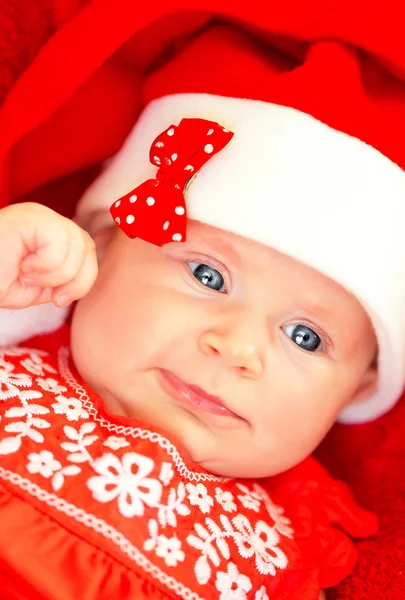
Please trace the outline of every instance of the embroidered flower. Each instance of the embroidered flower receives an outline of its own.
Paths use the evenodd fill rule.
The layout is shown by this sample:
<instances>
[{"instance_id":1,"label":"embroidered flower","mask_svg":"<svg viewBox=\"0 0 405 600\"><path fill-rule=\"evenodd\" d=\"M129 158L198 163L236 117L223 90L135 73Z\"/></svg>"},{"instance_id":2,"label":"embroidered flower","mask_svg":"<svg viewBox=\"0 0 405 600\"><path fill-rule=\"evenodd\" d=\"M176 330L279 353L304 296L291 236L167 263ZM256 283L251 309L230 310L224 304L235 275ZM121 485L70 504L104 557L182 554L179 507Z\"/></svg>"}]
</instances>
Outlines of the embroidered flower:
<instances>
[{"instance_id":1,"label":"embroidered flower","mask_svg":"<svg viewBox=\"0 0 405 600\"><path fill-rule=\"evenodd\" d=\"M104 441L103 446L104 446L116 451L117 450L121 449L130 445L128 441L123 437L110 436Z\"/></svg>"},{"instance_id":2,"label":"embroidered flower","mask_svg":"<svg viewBox=\"0 0 405 600\"><path fill-rule=\"evenodd\" d=\"M21 361L21 365L28 371L34 375L39 376L44 376L46 371L53 373L58 373L55 369L49 365L44 363L41 357L37 354L31 353L29 357Z\"/></svg>"},{"instance_id":3,"label":"embroidered flower","mask_svg":"<svg viewBox=\"0 0 405 600\"><path fill-rule=\"evenodd\" d=\"M57 459L56 461L52 452L44 450L39 453L30 453L28 456L29 463L26 466L27 470L32 474L39 474L45 478L51 477L54 473L62 468L61 464Z\"/></svg>"},{"instance_id":4,"label":"embroidered flower","mask_svg":"<svg viewBox=\"0 0 405 600\"><path fill-rule=\"evenodd\" d=\"M175 567L179 562L183 562L185 558L185 554L181 548L181 544L180 540L176 537L167 538L167 537L163 535L159 535L157 539L156 555L164 559L167 566Z\"/></svg>"},{"instance_id":5,"label":"embroidered flower","mask_svg":"<svg viewBox=\"0 0 405 600\"><path fill-rule=\"evenodd\" d=\"M143 516L145 503L148 507L157 506L160 500L162 489L162 485L158 480L146 477L151 473L155 463L150 458L131 452L123 455L121 460L113 454L105 454L93 462L92 466L99 475L89 479L87 484L93 494L93 498L100 502L107 503L118 497L118 510L124 517Z\"/></svg>"},{"instance_id":6,"label":"embroidered flower","mask_svg":"<svg viewBox=\"0 0 405 600\"><path fill-rule=\"evenodd\" d=\"M237 507L233 500L235 499L232 494L228 491L224 491L219 488L216 488L215 498L222 507L226 512L232 512L236 511Z\"/></svg>"},{"instance_id":7,"label":"embroidered flower","mask_svg":"<svg viewBox=\"0 0 405 600\"><path fill-rule=\"evenodd\" d=\"M182 516L186 516L190 514L190 510L183 502L186 496L184 483L180 481L177 491L173 488L170 491L168 496L167 505L162 505L159 507L158 516L159 523L165 528L167 524L175 528L177 525L177 520L176 513Z\"/></svg>"},{"instance_id":8,"label":"embroidered flower","mask_svg":"<svg viewBox=\"0 0 405 600\"><path fill-rule=\"evenodd\" d=\"M243 515L239 515L233 519L233 523L239 533L235 534L235 539L240 555L244 558L249 558L255 555L256 564L258 571L262 574L269 574L274 576L276 573L276 568L283 569L287 567L288 563L287 557L284 553L278 546L280 540L279 535L275 530L271 528L263 521L258 521L253 529L248 519Z\"/></svg>"},{"instance_id":9,"label":"embroidered flower","mask_svg":"<svg viewBox=\"0 0 405 600\"><path fill-rule=\"evenodd\" d=\"M289 538L293 537L294 531L290 520L284 514L284 509L273 502L266 491L261 486L256 483L253 483L254 496L261 499L264 503L268 513L275 523L274 528L277 531L282 535Z\"/></svg>"},{"instance_id":10,"label":"embroidered flower","mask_svg":"<svg viewBox=\"0 0 405 600\"><path fill-rule=\"evenodd\" d=\"M11 367L3 368L0 369L0 400L8 400L16 397L20 394L20 390L17 388L29 388L32 384L32 380L30 376L26 374L15 374L11 372L14 370L14 366L12 364Z\"/></svg>"},{"instance_id":11,"label":"embroidered flower","mask_svg":"<svg viewBox=\"0 0 405 600\"><path fill-rule=\"evenodd\" d=\"M35 379L37 383L43 390L50 392L54 394L61 394L67 391L67 388L59 384L55 379L51 378L43 378L39 377Z\"/></svg>"},{"instance_id":12,"label":"embroidered flower","mask_svg":"<svg viewBox=\"0 0 405 600\"><path fill-rule=\"evenodd\" d=\"M227 572L223 572L221 571L217 572L216 584L216 588L220 593L220 600L247 600L247 593L251 590L252 586L250 579L246 576L239 573L237 566L230 562L227 567Z\"/></svg>"},{"instance_id":13,"label":"embroidered flower","mask_svg":"<svg viewBox=\"0 0 405 600\"><path fill-rule=\"evenodd\" d=\"M57 403L52 404L53 409L56 414L65 414L68 421L76 421L82 418L87 419L89 415L88 415L87 411L83 409L83 405L81 401L75 398L66 398L62 395L56 396Z\"/></svg>"},{"instance_id":14,"label":"embroidered flower","mask_svg":"<svg viewBox=\"0 0 405 600\"><path fill-rule=\"evenodd\" d=\"M245 494L243 495L238 495L238 498L242 504L246 509L252 510L259 513L261 501L262 499L260 494L256 491L251 491L247 486L240 484L236 484L239 489Z\"/></svg>"},{"instance_id":15,"label":"embroidered flower","mask_svg":"<svg viewBox=\"0 0 405 600\"><path fill-rule=\"evenodd\" d=\"M269 596L267 594L266 590L264 586L263 586L256 592L254 600L269 600Z\"/></svg>"},{"instance_id":16,"label":"embroidered flower","mask_svg":"<svg viewBox=\"0 0 405 600\"><path fill-rule=\"evenodd\" d=\"M173 472L172 464L167 462L163 462L161 467L161 471L159 476L159 480L163 483L164 486L170 485L169 484L171 480L174 475L174 470Z\"/></svg>"},{"instance_id":17,"label":"embroidered flower","mask_svg":"<svg viewBox=\"0 0 405 600\"><path fill-rule=\"evenodd\" d=\"M206 486L200 483L195 485L188 483L186 486L189 501L192 506L198 506L203 514L209 513L211 508L214 504L213 498L209 495Z\"/></svg>"}]
</instances>

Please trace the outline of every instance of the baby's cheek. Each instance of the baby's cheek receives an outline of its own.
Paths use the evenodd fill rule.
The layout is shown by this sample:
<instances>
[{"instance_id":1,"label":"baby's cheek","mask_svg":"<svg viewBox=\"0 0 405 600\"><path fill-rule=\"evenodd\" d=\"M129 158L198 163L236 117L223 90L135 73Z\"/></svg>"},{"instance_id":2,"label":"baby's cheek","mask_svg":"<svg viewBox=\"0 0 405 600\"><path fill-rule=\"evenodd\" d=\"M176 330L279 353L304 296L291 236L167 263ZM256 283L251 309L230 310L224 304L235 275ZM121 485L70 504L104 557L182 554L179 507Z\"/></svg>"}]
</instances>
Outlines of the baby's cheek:
<instances>
[{"instance_id":1,"label":"baby's cheek","mask_svg":"<svg viewBox=\"0 0 405 600\"><path fill-rule=\"evenodd\" d=\"M332 376L322 377L320 373L304 374L298 371L287 373L280 368L277 372L277 377L274 372L272 380L265 393L261 394L262 401L258 402L254 417L256 433L257 451L268 455L269 459L274 465L276 469L285 469L300 461L312 452L333 424L343 402L342 391Z\"/></svg>"}]
</instances>

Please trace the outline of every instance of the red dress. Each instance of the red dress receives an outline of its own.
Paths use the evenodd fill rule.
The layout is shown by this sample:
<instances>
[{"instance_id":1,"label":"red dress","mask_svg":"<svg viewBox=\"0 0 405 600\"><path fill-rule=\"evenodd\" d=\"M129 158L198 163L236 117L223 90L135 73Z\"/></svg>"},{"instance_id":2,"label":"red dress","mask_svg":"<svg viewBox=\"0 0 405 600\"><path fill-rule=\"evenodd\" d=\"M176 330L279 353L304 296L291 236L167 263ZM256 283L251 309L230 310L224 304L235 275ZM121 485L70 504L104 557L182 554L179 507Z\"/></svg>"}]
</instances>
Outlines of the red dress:
<instances>
[{"instance_id":1,"label":"red dress","mask_svg":"<svg viewBox=\"0 0 405 600\"><path fill-rule=\"evenodd\" d=\"M342 529L355 536L369 536L377 529L375 517L357 506L346 486L333 480L312 457L288 472L268 480L230 480L214 476L193 463L175 439L149 425L109 414L98 396L79 378L69 354L69 329L67 325L56 334L32 340L23 347L0 348L0 598L14 599L93 600L116 598L167 598L237 600L254 599L317 600L320 589L336 584L351 571L357 558L354 545Z\"/></svg>"}]
</instances>

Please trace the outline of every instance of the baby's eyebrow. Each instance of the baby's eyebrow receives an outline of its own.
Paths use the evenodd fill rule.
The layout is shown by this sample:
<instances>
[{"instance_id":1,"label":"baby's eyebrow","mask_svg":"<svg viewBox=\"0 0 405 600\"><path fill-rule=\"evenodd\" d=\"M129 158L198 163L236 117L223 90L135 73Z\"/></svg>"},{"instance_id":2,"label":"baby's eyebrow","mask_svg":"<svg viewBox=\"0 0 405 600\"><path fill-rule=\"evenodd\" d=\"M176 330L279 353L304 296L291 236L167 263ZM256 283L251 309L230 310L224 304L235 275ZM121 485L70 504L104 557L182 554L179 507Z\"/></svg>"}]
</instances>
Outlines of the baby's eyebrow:
<instances>
[{"instance_id":1,"label":"baby's eyebrow","mask_svg":"<svg viewBox=\"0 0 405 600\"><path fill-rule=\"evenodd\" d=\"M306 300L302 302L301 301L298 310L303 312L308 313L321 320L324 321L328 328L332 328L336 325L333 313L328 306L315 300Z\"/></svg>"},{"instance_id":2,"label":"baby's eyebrow","mask_svg":"<svg viewBox=\"0 0 405 600\"><path fill-rule=\"evenodd\" d=\"M241 256L236 246L232 244L229 240L224 239L220 234L215 240L204 240L211 251L212 252L219 253L222 258L230 260L235 266L240 267L242 263Z\"/></svg>"}]
</instances>

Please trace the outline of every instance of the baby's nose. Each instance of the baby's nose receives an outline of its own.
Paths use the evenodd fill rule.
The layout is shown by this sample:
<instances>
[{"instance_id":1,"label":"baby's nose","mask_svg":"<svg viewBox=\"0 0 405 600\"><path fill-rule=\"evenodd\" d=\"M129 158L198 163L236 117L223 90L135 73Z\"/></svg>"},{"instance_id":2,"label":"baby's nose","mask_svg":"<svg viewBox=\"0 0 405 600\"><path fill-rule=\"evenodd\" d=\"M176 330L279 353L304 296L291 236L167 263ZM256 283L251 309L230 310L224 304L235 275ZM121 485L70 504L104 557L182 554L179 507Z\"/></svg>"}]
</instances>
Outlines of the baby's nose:
<instances>
[{"instance_id":1,"label":"baby's nose","mask_svg":"<svg viewBox=\"0 0 405 600\"><path fill-rule=\"evenodd\" d=\"M200 348L203 353L207 355L216 355L222 359L227 367L237 369L240 375L247 378L256 379L260 377L263 371L264 366L259 349L255 343L246 336L235 333L222 333L212 330L210 330L203 333L200 338Z\"/></svg>"}]
</instances>

